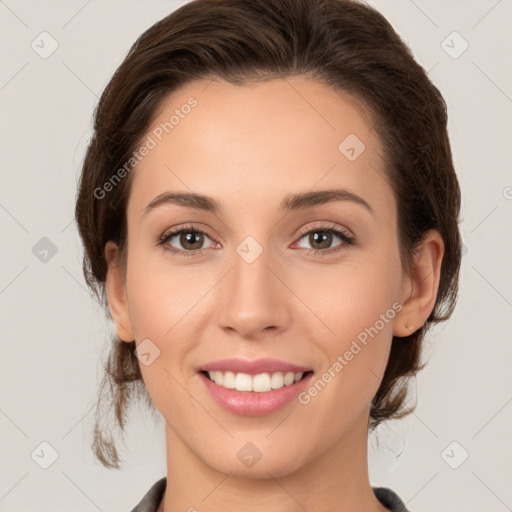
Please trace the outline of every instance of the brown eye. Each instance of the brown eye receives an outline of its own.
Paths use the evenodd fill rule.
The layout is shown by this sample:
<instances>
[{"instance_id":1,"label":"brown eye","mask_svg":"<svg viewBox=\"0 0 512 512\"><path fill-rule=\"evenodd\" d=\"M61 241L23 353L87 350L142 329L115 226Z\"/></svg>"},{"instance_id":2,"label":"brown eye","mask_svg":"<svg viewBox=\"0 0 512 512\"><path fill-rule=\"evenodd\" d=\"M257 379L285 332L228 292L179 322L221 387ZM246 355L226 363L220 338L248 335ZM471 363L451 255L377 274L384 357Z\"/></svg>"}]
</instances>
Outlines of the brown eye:
<instances>
[{"instance_id":1,"label":"brown eye","mask_svg":"<svg viewBox=\"0 0 512 512\"><path fill-rule=\"evenodd\" d=\"M329 248L332 242L333 237L332 233L325 231L316 230L316 231L310 233L308 241L312 246L313 249L324 249Z\"/></svg>"},{"instance_id":2,"label":"brown eye","mask_svg":"<svg viewBox=\"0 0 512 512\"><path fill-rule=\"evenodd\" d=\"M173 253L185 256L190 256L199 255L203 252L205 240L207 239L211 240L207 233L200 229L192 226L185 226L173 230L162 236L158 243Z\"/></svg>"},{"instance_id":3,"label":"brown eye","mask_svg":"<svg viewBox=\"0 0 512 512\"><path fill-rule=\"evenodd\" d=\"M310 247L303 247L307 252L311 252L315 255L325 255L342 250L346 247L354 244L355 242L354 238L343 230L334 228L331 226L320 226L320 227L304 232L300 240L306 239ZM340 242L334 246L333 244L337 238Z\"/></svg>"},{"instance_id":4,"label":"brown eye","mask_svg":"<svg viewBox=\"0 0 512 512\"><path fill-rule=\"evenodd\" d=\"M202 244L204 241L204 235L201 233L193 231L182 231L179 237L179 241L181 245L185 249L192 250L196 250L201 248Z\"/></svg>"}]
</instances>

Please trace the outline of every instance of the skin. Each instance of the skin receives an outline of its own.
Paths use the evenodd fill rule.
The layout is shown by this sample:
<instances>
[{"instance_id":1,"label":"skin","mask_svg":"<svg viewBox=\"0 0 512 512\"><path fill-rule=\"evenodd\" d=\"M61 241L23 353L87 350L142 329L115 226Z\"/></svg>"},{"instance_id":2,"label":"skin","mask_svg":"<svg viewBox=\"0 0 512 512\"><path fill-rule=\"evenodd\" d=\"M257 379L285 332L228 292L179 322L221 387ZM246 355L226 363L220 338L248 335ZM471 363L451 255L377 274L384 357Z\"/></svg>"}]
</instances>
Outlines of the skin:
<instances>
[{"instance_id":1,"label":"skin","mask_svg":"<svg viewBox=\"0 0 512 512\"><path fill-rule=\"evenodd\" d=\"M405 337L424 323L434 307L444 246L438 231L428 231L410 276L403 271L398 253L397 207L392 190L385 178L381 142L351 98L307 77L290 77L241 87L222 81L195 81L174 92L163 102L151 129L165 121L193 95L199 104L137 165L128 204L128 256L125 280L118 259L118 247L111 241L104 247L108 263L107 293L118 336L126 341L150 339L160 349L160 356L141 370L148 392L166 422L167 487L163 502L165 510L236 511L386 511L372 493L367 469L367 440L370 403L378 388L387 363L393 335ZM195 367L227 356L254 359L272 357L311 367L320 377L366 328L373 325L396 302L403 307L369 342L306 406L293 401L279 411L260 417L242 417L223 410L206 392ZM367 200L374 214L353 201L337 201L283 214L277 208L286 194L335 188L347 189ZM195 259L172 254L155 241L170 229L188 223L209 232L195 247L205 249ZM144 216L141 212L157 196L166 190L207 194L222 204L218 214L171 204L159 207ZM355 245L347 245L335 235L325 247L300 229L314 230L326 221L355 235ZM337 148L349 134L356 134L366 147L356 160L350 162ZM264 248L262 254L249 265L235 250L250 235ZM249 441L263 454L251 469L240 462L236 453ZM340 250L329 254L308 254L308 248L336 247ZM190 252L177 235L166 245Z\"/></svg>"}]
</instances>

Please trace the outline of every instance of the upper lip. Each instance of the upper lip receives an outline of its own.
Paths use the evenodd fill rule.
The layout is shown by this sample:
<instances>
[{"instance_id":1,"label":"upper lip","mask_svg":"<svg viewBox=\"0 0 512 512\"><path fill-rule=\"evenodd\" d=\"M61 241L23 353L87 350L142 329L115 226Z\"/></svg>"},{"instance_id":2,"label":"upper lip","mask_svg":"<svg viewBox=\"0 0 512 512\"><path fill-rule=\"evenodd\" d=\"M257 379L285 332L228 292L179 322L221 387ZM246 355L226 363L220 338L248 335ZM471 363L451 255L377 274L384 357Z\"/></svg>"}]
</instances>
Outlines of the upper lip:
<instances>
[{"instance_id":1,"label":"upper lip","mask_svg":"<svg viewBox=\"0 0 512 512\"><path fill-rule=\"evenodd\" d=\"M253 360L249 360L237 358L229 358L211 362L199 367L197 371L231 371L235 373L245 373L250 375L254 375L262 373L275 372L281 372L286 373L291 372L295 373L313 371L310 367L301 366L277 359L269 358Z\"/></svg>"}]
</instances>

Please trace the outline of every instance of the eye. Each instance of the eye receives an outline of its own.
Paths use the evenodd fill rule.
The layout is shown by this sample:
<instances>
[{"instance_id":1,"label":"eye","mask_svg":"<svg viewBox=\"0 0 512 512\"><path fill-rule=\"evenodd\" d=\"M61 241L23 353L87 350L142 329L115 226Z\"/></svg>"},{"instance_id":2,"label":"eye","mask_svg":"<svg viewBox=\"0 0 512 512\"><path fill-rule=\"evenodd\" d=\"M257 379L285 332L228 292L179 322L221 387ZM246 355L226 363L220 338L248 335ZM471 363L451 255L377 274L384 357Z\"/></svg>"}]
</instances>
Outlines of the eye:
<instances>
[{"instance_id":1,"label":"eye","mask_svg":"<svg viewBox=\"0 0 512 512\"><path fill-rule=\"evenodd\" d=\"M199 228L189 225L176 228L168 232L161 237L158 242L159 245L164 245L166 249L175 254L179 254L188 257L200 255L204 249L203 247L205 237L211 240L205 231ZM171 240L176 238L176 243L180 244L182 248L177 248L171 244Z\"/></svg>"},{"instance_id":2,"label":"eye","mask_svg":"<svg viewBox=\"0 0 512 512\"><path fill-rule=\"evenodd\" d=\"M186 257L193 257L202 255L206 249L203 246L206 238L211 240L206 231L192 225L187 225L175 228L167 232L158 239L157 244L163 246L172 253ZM328 225L321 225L307 231L302 231L301 241L304 237L311 247L303 248L306 252L316 256L324 256L342 250L345 246L355 244L355 238L347 232L340 228L336 228L332 223ZM336 237L342 242L332 247L332 244ZM174 239L176 239L175 243L182 247L177 247L170 242ZM215 247L220 245L212 241Z\"/></svg>"},{"instance_id":3,"label":"eye","mask_svg":"<svg viewBox=\"0 0 512 512\"><path fill-rule=\"evenodd\" d=\"M354 244L354 237L349 234L345 231L331 224L327 225L318 226L303 233L301 239L306 238L306 242L310 244L311 248L305 248L306 251L315 255L321 255L328 254L339 251L346 245L350 245ZM332 248L332 243L337 238L342 242Z\"/></svg>"}]
</instances>

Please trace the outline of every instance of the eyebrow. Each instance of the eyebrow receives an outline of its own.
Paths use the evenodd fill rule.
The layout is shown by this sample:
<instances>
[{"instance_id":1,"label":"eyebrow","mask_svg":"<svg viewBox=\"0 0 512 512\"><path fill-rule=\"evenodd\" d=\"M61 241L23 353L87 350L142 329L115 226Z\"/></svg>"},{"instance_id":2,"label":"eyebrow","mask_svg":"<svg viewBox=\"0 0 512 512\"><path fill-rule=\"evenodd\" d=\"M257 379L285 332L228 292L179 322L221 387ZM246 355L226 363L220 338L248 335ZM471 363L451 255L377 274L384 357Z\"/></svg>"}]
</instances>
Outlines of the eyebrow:
<instances>
[{"instance_id":1,"label":"eyebrow","mask_svg":"<svg viewBox=\"0 0 512 512\"><path fill-rule=\"evenodd\" d=\"M280 206L279 211L285 212L304 209L337 201L349 201L362 206L374 216L375 212L368 202L358 195L345 189L333 189L329 190L314 191L294 194L289 194L285 197ZM216 214L221 211L221 207L219 203L211 197L202 194L183 192L172 192L168 191L159 195L150 202L142 211L142 215L145 215L151 211L162 205L173 204L190 208L207 211Z\"/></svg>"}]
</instances>

